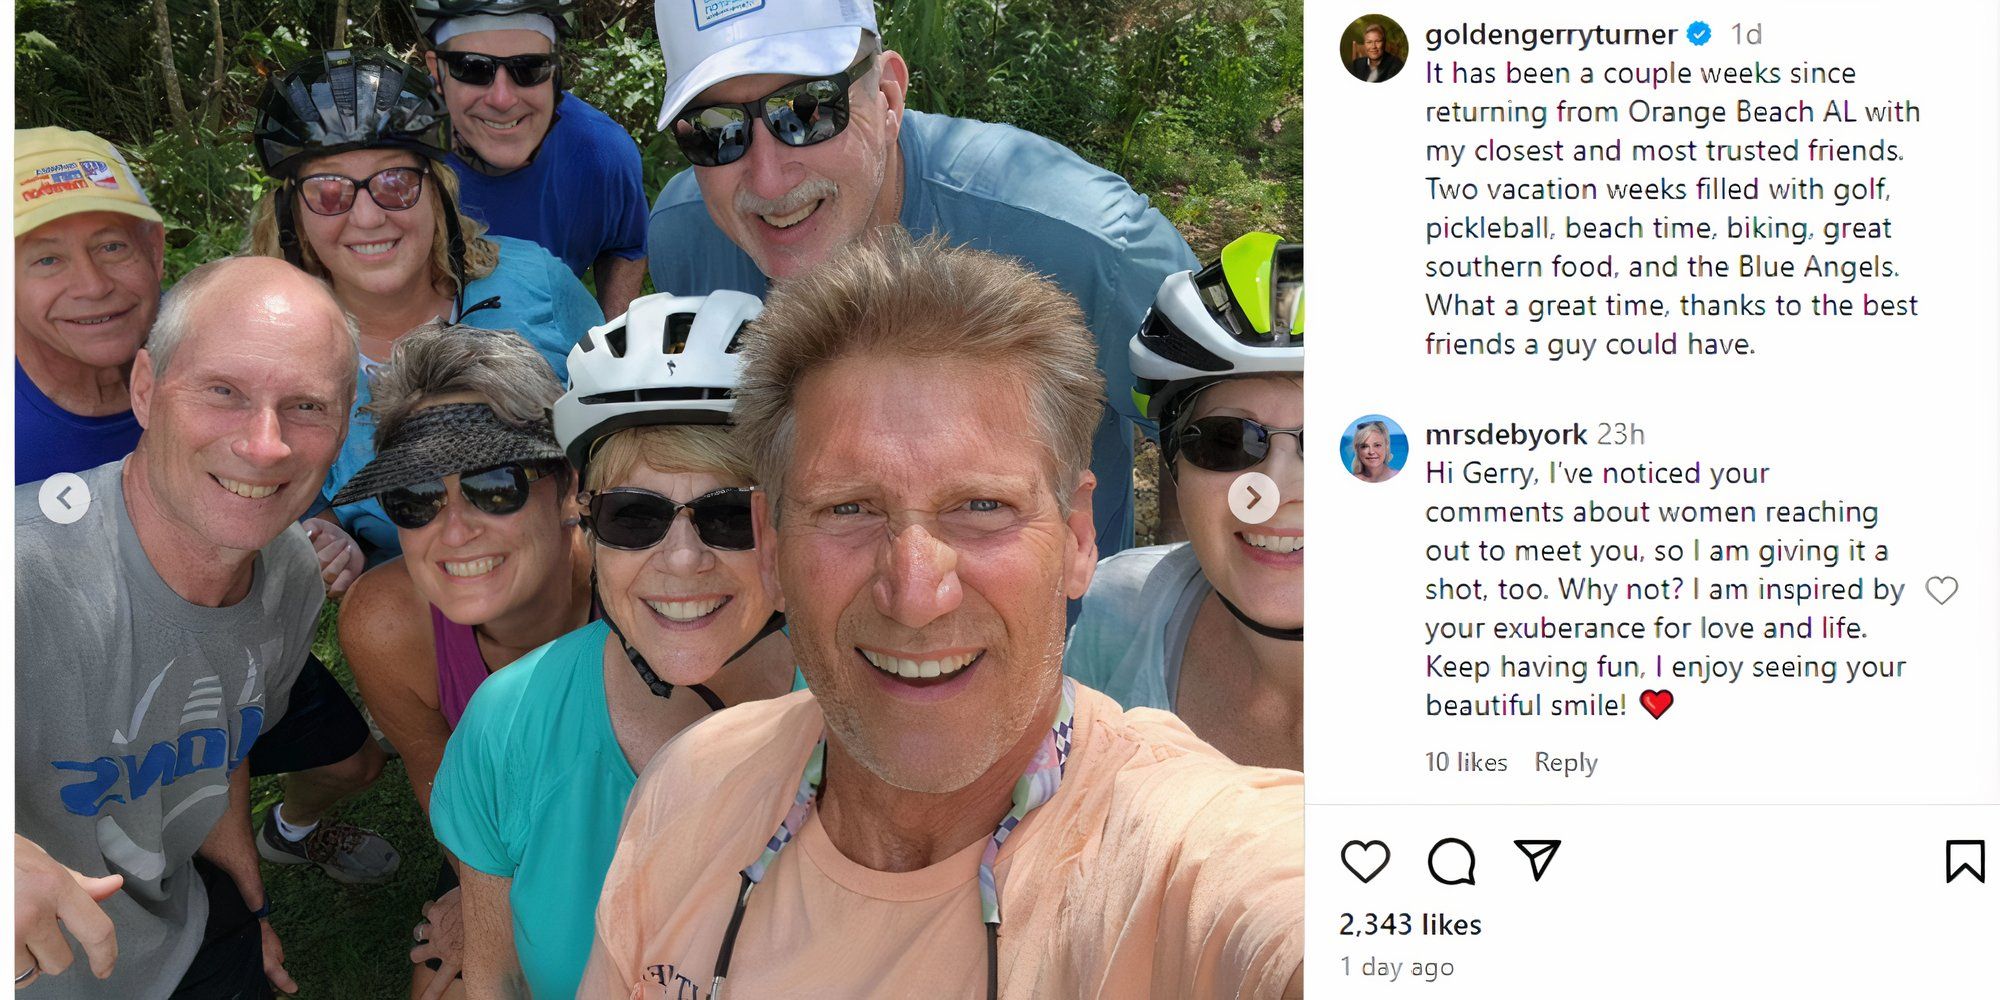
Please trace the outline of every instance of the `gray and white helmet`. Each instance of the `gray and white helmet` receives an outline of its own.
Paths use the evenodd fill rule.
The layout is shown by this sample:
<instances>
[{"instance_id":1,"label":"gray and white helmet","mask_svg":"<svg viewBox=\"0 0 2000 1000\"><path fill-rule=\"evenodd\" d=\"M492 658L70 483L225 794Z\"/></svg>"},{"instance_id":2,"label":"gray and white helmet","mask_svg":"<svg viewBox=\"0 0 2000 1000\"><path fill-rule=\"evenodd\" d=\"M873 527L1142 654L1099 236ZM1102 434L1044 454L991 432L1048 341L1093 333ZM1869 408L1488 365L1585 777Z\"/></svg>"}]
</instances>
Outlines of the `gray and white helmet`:
<instances>
[{"instance_id":1,"label":"gray and white helmet","mask_svg":"<svg viewBox=\"0 0 2000 1000\"><path fill-rule=\"evenodd\" d=\"M625 314L590 330L568 355L569 389L551 408L555 435L573 467L581 473L596 442L626 427L661 424L726 424L732 420L735 390L744 363L740 350L745 326L760 315L764 304L754 295L721 289L704 296L647 295L633 300Z\"/></svg>"}]
</instances>

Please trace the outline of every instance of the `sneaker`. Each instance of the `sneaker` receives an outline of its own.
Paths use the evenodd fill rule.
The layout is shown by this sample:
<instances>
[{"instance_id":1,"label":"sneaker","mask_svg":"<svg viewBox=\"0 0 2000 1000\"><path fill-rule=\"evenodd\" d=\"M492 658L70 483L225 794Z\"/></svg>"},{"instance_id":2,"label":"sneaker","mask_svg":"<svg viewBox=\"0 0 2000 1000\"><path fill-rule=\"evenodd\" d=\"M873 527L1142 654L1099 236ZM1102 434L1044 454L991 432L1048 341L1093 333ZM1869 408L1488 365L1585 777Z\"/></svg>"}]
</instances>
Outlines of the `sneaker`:
<instances>
[{"instance_id":1,"label":"sneaker","mask_svg":"<svg viewBox=\"0 0 2000 1000\"><path fill-rule=\"evenodd\" d=\"M263 860L278 864L316 864L331 878L344 883L372 883L384 881L394 874L400 863L400 856L387 841L372 831L334 820L322 820L315 831L299 842L287 841L278 830L272 814L267 819L257 837L258 853Z\"/></svg>"}]
</instances>

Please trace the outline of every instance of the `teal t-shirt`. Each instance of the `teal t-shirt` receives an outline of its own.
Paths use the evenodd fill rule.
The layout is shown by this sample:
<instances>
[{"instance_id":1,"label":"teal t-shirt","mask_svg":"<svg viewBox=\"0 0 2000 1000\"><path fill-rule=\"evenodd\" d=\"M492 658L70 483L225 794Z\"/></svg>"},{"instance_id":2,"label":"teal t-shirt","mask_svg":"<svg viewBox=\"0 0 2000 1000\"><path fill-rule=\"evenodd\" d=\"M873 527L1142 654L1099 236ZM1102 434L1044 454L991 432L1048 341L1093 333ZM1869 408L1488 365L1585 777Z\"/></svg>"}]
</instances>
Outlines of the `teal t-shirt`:
<instances>
[{"instance_id":1,"label":"teal t-shirt","mask_svg":"<svg viewBox=\"0 0 2000 1000\"><path fill-rule=\"evenodd\" d=\"M609 628L599 620L553 641L494 673L480 685L448 743L431 795L431 820L438 839L464 863L488 875L513 879L510 895L516 951L534 997L567 999L575 995L591 948L596 902L615 849L625 807L636 780L612 729L603 680L603 647Z\"/></svg>"}]
</instances>

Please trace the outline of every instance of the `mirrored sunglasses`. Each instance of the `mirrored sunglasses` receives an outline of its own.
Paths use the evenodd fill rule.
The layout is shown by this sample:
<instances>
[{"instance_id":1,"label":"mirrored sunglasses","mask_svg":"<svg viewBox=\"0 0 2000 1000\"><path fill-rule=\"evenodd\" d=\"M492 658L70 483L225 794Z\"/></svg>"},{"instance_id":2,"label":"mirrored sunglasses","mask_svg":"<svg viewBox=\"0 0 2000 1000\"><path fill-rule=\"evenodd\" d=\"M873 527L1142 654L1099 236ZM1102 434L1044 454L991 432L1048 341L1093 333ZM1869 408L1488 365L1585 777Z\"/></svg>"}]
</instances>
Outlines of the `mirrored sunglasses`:
<instances>
[{"instance_id":1,"label":"mirrored sunglasses","mask_svg":"<svg viewBox=\"0 0 2000 1000\"><path fill-rule=\"evenodd\" d=\"M517 512L526 505L532 483L555 472L555 465L508 465L466 473L459 476L459 492L471 506L489 515L502 516ZM442 478L385 491L378 498L390 521L400 529L417 530L429 524L448 504L448 492Z\"/></svg>"},{"instance_id":2,"label":"mirrored sunglasses","mask_svg":"<svg viewBox=\"0 0 2000 1000\"><path fill-rule=\"evenodd\" d=\"M669 126L682 153L696 166L712 167L731 164L746 154L753 132L752 119L761 119L773 138L794 148L814 145L837 137L848 125L850 114L850 87L854 80L866 74L876 56L870 55L835 76L792 82L758 100L741 103L722 103L686 108L677 114Z\"/></svg>"},{"instance_id":3,"label":"mirrored sunglasses","mask_svg":"<svg viewBox=\"0 0 2000 1000\"><path fill-rule=\"evenodd\" d=\"M422 167L398 166L384 169L366 178L359 179L337 174L321 173L301 178L297 183L302 200L309 211L322 216L337 216L352 210L359 189L366 188L377 207L389 211L403 211L412 207L421 199L423 180L427 170Z\"/></svg>"}]
</instances>

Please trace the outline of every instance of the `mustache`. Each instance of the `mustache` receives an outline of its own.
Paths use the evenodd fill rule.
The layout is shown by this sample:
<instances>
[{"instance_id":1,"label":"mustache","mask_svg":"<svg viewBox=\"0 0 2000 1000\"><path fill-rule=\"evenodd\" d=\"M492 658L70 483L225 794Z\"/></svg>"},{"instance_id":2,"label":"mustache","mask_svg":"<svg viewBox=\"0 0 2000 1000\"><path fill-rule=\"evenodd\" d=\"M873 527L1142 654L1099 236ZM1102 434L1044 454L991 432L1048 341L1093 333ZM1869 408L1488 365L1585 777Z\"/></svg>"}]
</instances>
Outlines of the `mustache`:
<instances>
[{"instance_id":1,"label":"mustache","mask_svg":"<svg viewBox=\"0 0 2000 1000\"><path fill-rule=\"evenodd\" d=\"M735 207L740 213L779 216L790 214L816 201L836 197L839 187L831 181L823 178L814 178L805 181L785 194L775 199L765 199L739 188L735 196Z\"/></svg>"}]
</instances>

